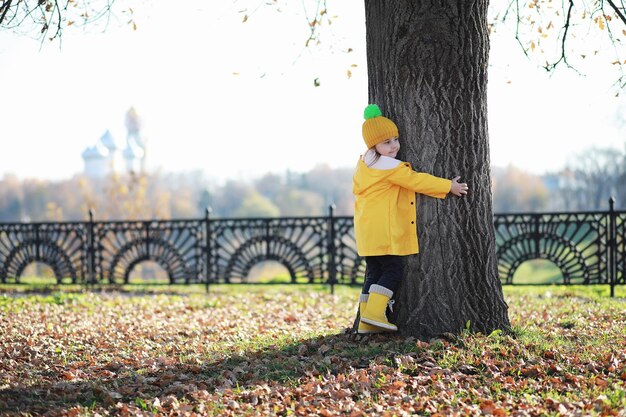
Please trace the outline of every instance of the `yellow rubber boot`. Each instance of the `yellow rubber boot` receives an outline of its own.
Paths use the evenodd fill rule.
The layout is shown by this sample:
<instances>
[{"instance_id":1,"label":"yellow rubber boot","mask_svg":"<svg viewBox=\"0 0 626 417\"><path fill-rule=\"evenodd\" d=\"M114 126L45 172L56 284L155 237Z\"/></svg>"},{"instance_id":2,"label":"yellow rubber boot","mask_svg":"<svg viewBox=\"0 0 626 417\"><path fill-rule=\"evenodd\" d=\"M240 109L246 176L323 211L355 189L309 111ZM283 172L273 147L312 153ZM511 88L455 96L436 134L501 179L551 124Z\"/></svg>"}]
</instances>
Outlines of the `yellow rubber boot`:
<instances>
[{"instance_id":1,"label":"yellow rubber boot","mask_svg":"<svg viewBox=\"0 0 626 417\"><path fill-rule=\"evenodd\" d=\"M388 331L397 331L397 326L391 323L387 320L386 313L387 304L393 295L392 291L386 288L376 284L373 284L369 290L369 295L365 310L361 314L361 321L368 324L379 327Z\"/></svg>"},{"instance_id":2,"label":"yellow rubber boot","mask_svg":"<svg viewBox=\"0 0 626 417\"><path fill-rule=\"evenodd\" d=\"M366 323L361 320L359 322L357 333L360 334L367 334L380 333L386 331L386 330ZM359 306L360 316L366 310L368 298L368 294L360 294L359 301Z\"/></svg>"}]
</instances>

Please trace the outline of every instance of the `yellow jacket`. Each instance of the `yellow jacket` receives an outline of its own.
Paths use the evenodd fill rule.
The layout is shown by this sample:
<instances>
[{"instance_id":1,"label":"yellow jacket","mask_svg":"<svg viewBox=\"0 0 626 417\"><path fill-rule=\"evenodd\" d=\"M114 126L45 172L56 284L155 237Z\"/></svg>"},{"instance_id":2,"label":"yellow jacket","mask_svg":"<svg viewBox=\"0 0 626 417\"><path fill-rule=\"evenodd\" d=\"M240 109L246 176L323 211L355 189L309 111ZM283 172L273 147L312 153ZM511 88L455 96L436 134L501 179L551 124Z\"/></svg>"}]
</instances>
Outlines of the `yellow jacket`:
<instances>
[{"instance_id":1,"label":"yellow jacket","mask_svg":"<svg viewBox=\"0 0 626 417\"><path fill-rule=\"evenodd\" d=\"M419 253L416 225L415 192L441 199L445 198L451 188L451 180L413 171L409 163L402 162L394 168L385 170L369 168L360 158L353 177L353 191L355 199L354 223L358 255L363 256L394 255L406 255Z\"/></svg>"}]
</instances>

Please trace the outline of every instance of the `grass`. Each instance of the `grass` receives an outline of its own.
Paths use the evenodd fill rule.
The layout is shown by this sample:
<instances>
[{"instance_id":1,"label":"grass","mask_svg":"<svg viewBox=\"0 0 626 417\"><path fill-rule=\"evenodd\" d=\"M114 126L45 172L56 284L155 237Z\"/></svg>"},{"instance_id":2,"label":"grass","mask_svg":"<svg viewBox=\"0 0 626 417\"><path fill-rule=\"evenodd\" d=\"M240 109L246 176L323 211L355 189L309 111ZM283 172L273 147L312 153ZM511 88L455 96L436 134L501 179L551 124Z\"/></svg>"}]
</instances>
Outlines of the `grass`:
<instances>
[{"instance_id":1,"label":"grass","mask_svg":"<svg viewBox=\"0 0 626 417\"><path fill-rule=\"evenodd\" d=\"M29 293L24 286L0 286L0 363L0 407L15 415L38 415L50 410L68 415L124 415L196 413L200 415L378 415L424 414L461 415L526 413L530 415L610 415L626 408L626 349L625 288L617 287L617 298L608 298L608 287L556 286L503 287L514 333L475 334L465 331L458 338L423 341L386 334L355 339L340 332L351 324L359 288L338 286L332 296L325 285L212 285L208 295L203 286L129 286L90 292L79 286L70 291L45 284L46 292Z\"/></svg>"},{"instance_id":2,"label":"grass","mask_svg":"<svg viewBox=\"0 0 626 417\"><path fill-rule=\"evenodd\" d=\"M559 268L552 262L548 260L537 259L522 263L516 271L513 277L513 282L516 284L555 284L563 281L563 276Z\"/></svg>"}]
</instances>

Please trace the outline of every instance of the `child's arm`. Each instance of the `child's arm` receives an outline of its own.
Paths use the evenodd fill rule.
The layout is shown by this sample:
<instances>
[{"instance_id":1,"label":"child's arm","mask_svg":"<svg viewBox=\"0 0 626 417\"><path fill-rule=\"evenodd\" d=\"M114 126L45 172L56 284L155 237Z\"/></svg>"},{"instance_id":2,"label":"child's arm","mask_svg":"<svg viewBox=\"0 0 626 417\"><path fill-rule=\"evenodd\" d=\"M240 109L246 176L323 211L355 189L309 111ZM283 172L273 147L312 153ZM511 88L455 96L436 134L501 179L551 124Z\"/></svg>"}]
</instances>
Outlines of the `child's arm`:
<instances>
[{"instance_id":1,"label":"child's arm","mask_svg":"<svg viewBox=\"0 0 626 417\"><path fill-rule=\"evenodd\" d=\"M389 178L391 182L418 193L424 194L436 198L443 199L450 192L458 196L467 192L467 184L457 182L460 177L456 177L452 180L438 177L425 173L420 173L413 171L408 163L402 163Z\"/></svg>"}]
</instances>

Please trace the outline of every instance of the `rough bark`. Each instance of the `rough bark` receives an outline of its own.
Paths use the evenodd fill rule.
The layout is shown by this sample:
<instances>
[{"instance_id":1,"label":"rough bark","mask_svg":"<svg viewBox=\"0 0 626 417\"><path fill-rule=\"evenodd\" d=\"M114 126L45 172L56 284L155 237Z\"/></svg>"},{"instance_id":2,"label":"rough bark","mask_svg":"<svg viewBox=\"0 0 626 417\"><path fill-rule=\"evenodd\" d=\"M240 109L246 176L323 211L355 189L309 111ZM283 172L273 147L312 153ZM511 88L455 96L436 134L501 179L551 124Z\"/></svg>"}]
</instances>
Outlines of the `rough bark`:
<instances>
[{"instance_id":1,"label":"rough bark","mask_svg":"<svg viewBox=\"0 0 626 417\"><path fill-rule=\"evenodd\" d=\"M416 170L447 178L459 175L470 185L470 193L462 199L450 194L444 201L418 195L417 208L417 227L421 254L407 257L404 281L395 294L394 318L402 334L425 338L462 331L469 321L471 330L488 333L496 329L508 330L510 325L498 275L493 222L487 120L487 71L488 59L487 0L463 1L441 0L365 0L369 99L380 106L384 114L396 122L399 128L402 148L399 158L411 162Z\"/></svg>"}]
</instances>

